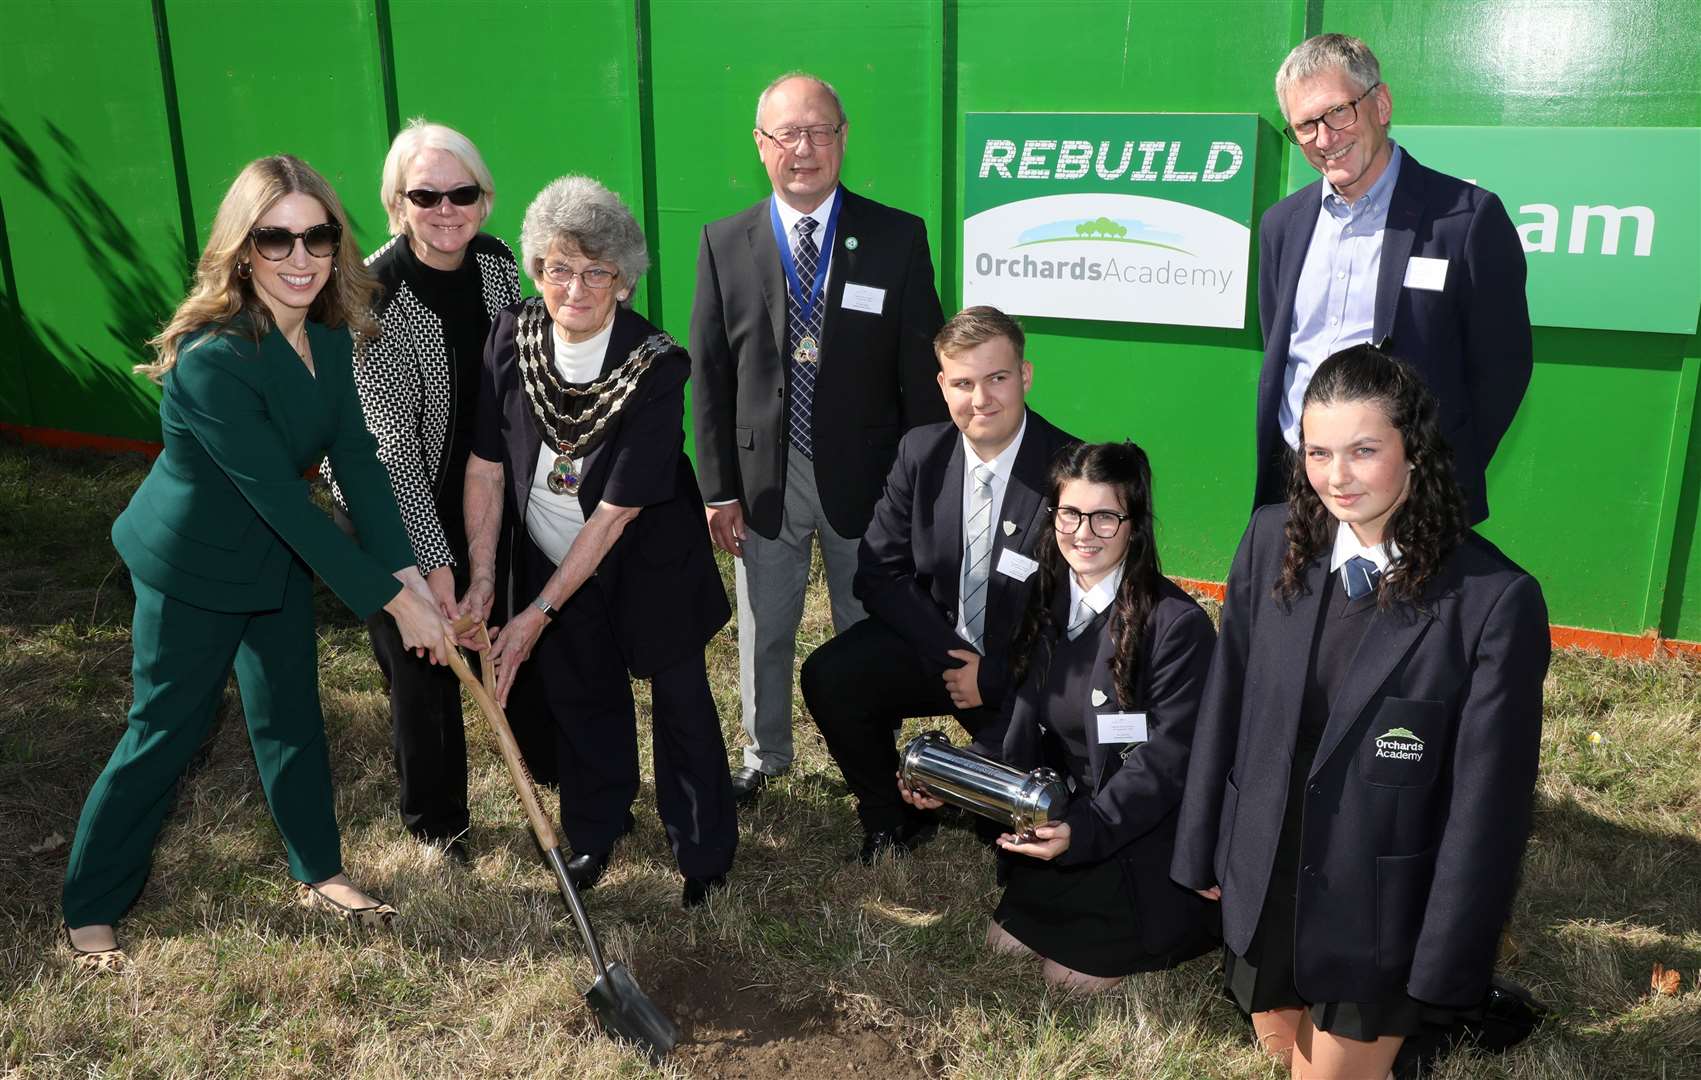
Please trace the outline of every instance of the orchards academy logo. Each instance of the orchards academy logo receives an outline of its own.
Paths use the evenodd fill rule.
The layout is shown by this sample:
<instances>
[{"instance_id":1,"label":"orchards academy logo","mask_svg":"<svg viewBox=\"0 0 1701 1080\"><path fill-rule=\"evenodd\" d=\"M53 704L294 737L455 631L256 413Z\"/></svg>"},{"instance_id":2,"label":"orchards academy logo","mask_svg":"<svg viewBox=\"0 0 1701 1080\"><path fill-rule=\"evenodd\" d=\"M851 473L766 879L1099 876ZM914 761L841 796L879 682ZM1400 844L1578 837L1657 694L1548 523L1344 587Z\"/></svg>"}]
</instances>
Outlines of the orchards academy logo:
<instances>
[{"instance_id":1,"label":"orchards academy logo","mask_svg":"<svg viewBox=\"0 0 1701 1080\"><path fill-rule=\"evenodd\" d=\"M1395 726L1376 738L1375 758L1414 762L1420 762L1424 751L1424 741L1408 728Z\"/></svg>"},{"instance_id":2,"label":"orchards academy logo","mask_svg":"<svg viewBox=\"0 0 1701 1080\"><path fill-rule=\"evenodd\" d=\"M967 114L964 243L964 304L990 304L1016 314L1240 328L1245 323L1257 117L1251 114L972 114Z\"/></svg>"}]
</instances>

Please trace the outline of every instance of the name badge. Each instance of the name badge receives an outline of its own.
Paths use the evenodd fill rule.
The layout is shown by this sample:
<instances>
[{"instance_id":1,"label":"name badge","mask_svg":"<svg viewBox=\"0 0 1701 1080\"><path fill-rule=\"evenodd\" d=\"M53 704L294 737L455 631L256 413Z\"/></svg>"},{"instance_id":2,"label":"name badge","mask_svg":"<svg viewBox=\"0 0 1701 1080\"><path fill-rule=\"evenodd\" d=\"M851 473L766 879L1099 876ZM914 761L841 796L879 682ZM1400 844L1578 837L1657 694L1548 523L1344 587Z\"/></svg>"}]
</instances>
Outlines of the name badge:
<instances>
[{"instance_id":1,"label":"name badge","mask_svg":"<svg viewBox=\"0 0 1701 1080\"><path fill-rule=\"evenodd\" d=\"M882 313L886 289L846 282L843 293L842 308L870 313L878 315Z\"/></svg>"},{"instance_id":2,"label":"name badge","mask_svg":"<svg viewBox=\"0 0 1701 1080\"><path fill-rule=\"evenodd\" d=\"M1134 742L1142 742L1147 740L1147 715L1142 712L1118 712L1101 714L1096 717L1098 725L1098 743L1103 744L1118 744Z\"/></svg>"},{"instance_id":3,"label":"name badge","mask_svg":"<svg viewBox=\"0 0 1701 1080\"><path fill-rule=\"evenodd\" d=\"M1409 258L1404 283L1404 287L1435 291L1443 291L1445 283L1449 260L1414 256Z\"/></svg>"},{"instance_id":4,"label":"name badge","mask_svg":"<svg viewBox=\"0 0 1701 1080\"><path fill-rule=\"evenodd\" d=\"M1001 553L996 568L999 572L1020 582L1025 582L1038 568L1038 562L1012 549L1004 549Z\"/></svg>"}]
</instances>

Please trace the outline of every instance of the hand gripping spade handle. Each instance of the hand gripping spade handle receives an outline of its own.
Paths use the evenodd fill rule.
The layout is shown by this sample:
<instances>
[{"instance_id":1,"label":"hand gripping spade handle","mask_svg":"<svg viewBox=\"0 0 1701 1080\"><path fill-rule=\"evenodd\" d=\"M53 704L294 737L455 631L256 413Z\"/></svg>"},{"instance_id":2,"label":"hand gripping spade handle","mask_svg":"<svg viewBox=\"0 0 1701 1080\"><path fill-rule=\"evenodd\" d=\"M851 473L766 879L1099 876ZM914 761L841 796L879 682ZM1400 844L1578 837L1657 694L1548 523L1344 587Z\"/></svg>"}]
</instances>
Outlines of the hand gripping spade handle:
<instances>
[{"instance_id":1,"label":"hand gripping spade handle","mask_svg":"<svg viewBox=\"0 0 1701 1080\"><path fill-rule=\"evenodd\" d=\"M583 996L607 1034L636 1043L657 1063L679 1042L681 1032L643 992L623 963L605 961L579 895L566 870L554 827L542 810L534 784L526 768L504 712L495 699L493 667L483 663L484 682L475 677L457 648L449 652L449 665L472 695L493 734L536 838L554 875L597 976ZM489 634L482 622L468 619L455 623L456 634L476 626L488 650Z\"/></svg>"}]
</instances>

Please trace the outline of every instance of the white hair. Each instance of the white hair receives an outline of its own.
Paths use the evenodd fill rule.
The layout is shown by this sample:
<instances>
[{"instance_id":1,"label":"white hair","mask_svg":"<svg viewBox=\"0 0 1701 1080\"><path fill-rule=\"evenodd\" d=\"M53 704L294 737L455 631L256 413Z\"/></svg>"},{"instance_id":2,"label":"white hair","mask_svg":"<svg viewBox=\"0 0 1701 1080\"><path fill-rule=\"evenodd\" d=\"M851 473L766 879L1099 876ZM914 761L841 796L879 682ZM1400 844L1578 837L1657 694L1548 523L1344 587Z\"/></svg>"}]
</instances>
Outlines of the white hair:
<instances>
[{"instance_id":1,"label":"white hair","mask_svg":"<svg viewBox=\"0 0 1701 1080\"><path fill-rule=\"evenodd\" d=\"M407 221L403 206L405 175L415 159L423 150L434 149L448 153L464 167L483 192L480 201L480 223L489 218L493 204L494 184L491 174L475 145L463 134L444 125L429 122L422 117L415 117L408 122L392 143L384 162L381 177L381 197L392 236L407 233Z\"/></svg>"},{"instance_id":2,"label":"white hair","mask_svg":"<svg viewBox=\"0 0 1701 1080\"><path fill-rule=\"evenodd\" d=\"M646 240L636 219L618 196L595 179L581 175L565 175L545 186L528 206L521 226L521 243L524 268L533 281L541 279L544 259L552 247L572 246L587 258L615 264L622 287L630 289L648 268L649 262Z\"/></svg>"}]
</instances>

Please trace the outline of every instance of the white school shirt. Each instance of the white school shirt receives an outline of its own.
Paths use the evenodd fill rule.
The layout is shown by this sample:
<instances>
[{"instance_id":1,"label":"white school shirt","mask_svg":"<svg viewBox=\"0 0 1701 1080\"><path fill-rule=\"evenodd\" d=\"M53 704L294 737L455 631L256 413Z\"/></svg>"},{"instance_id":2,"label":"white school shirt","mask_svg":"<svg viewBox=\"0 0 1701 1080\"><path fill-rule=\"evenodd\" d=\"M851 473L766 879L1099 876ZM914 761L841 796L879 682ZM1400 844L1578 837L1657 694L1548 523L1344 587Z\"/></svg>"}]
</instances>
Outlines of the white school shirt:
<instances>
[{"instance_id":1,"label":"white school shirt","mask_svg":"<svg viewBox=\"0 0 1701 1080\"><path fill-rule=\"evenodd\" d=\"M966 605L961 603L964 593L964 579L969 568L967 564L968 542L967 528L975 483L972 475L978 466L985 465L992 470L990 510L990 525L993 532L988 546L996 546L996 536L1001 527L1000 513L1009 478L1025 432L1026 414L1025 408L1022 423L1010 444L991 461L982 461L971 445L966 435L961 437L964 455L964 465L960 508L960 516L963 550L959 567L959 615L956 631L965 642L971 641L966 622ZM995 565L989 565L988 591L991 587L991 575L997 572Z\"/></svg>"}]
</instances>

